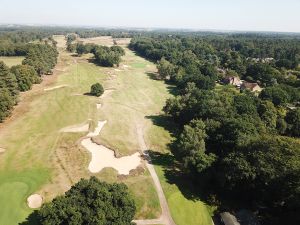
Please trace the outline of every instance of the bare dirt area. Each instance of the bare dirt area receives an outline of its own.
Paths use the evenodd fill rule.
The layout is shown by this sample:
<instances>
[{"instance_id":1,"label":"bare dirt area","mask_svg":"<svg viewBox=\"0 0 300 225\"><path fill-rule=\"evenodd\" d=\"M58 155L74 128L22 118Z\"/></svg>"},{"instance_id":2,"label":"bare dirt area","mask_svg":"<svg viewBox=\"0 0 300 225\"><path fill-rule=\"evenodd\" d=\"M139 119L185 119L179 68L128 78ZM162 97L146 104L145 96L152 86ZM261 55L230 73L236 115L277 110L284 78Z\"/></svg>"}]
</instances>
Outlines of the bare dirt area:
<instances>
[{"instance_id":1,"label":"bare dirt area","mask_svg":"<svg viewBox=\"0 0 300 225\"><path fill-rule=\"evenodd\" d=\"M89 125L90 127L89 123L84 123L82 124L74 125L66 127L61 129L60 132L71 133L87 132L89 131Z\"/></svg>"},{"instance_id":2,"label":"bare dirt area","mask_svg":"<svg viewBox=\"0 0 300 225\"><path fill-rule=\"evenodd\" d=\"M57 86L52 87L48 88L45 88L44 91L50 91L62 88L68 87L68 85L59 85Z\"/></svg>"},{"instance_id":3,"label":"bare dirt area","mask_svg":"<svg viewBox=\"0 0 300 225\"><path fill-rule=\"evenodd\" d=\"M115 41L117 45L119 45L125 47L130 43L131 39L132 38L115 38L115 39L110 36L99 36L101 37L85 38L79 38L78 40L79 42L83 42L84 44L89 43L108 46L113 46Z\"/></svg>"}]
</instances>

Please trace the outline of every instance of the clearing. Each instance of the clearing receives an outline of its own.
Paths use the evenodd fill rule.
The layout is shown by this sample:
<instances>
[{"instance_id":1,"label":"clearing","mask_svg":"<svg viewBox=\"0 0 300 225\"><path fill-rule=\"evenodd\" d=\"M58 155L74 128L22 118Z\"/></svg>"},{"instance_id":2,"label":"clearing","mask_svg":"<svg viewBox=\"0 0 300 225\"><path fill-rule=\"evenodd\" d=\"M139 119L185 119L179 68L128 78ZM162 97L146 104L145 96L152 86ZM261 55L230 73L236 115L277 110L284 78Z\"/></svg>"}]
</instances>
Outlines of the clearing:
<instances>
[{"instance_id":1,"label":"clearing","mask_svg":"<svg viewBox=\"0 0 300 225\"><path fill-rule=\"evenodd\" d=\"M23 61L25 57L21 56L0 56L0 61L3 61L8 67L12 67L13 66L22 64L22 60Z\"/></svg>"}]
</instances>

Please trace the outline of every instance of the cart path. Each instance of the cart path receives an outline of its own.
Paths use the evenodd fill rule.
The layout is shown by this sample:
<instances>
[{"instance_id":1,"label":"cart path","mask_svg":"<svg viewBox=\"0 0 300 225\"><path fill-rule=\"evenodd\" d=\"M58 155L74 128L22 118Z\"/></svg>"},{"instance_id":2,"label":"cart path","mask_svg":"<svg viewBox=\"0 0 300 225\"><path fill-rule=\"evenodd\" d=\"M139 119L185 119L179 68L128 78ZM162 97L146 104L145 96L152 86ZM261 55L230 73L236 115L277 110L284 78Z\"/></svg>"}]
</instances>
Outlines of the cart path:
<instances>
[{"instance_id":1,"label":"cart path","mask_svg":"<svg viewBox=\"0 0 300 225\"><path fill-rule=\"evenodd\" d=\"M140 149L143 153L146 158L146 165L149 171L154 183L155 188L157 192L160 203L160 204L162 211L161 217L157 219L143 220L136 220L132 221L134 222L138 225L155 224L176 225L171 216L171 214L168 206L167 201L158 177L154 168L153 164L151 163L151 159L147 152L148 150L147 146L144 139L144 135L143 128L141 124L137 124L137 132Z\"/></svg>"}]
</instances>

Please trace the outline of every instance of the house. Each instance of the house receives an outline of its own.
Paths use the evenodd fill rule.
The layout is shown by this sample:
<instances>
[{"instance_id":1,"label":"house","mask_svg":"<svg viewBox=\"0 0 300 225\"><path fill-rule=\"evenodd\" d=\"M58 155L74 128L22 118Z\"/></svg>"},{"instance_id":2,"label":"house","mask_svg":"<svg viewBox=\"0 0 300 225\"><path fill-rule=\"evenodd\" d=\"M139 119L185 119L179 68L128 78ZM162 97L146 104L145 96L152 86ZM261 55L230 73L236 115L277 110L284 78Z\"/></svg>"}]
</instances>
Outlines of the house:
<instances>
[{"instance_id":1,"label":"house","mask_svg":"<svg viewBox=\"0 0 300 225\"><path fill-rule=\"evenodd\" d=\"M240 89L243 91L244 90L250 90L252 92L256 92L258 93L262 91L262 88L256 83L245 82L247 81L243 82Z\"/></svg>"},{"instance_id":2,"label":"house","mask_svg":"<svg viewBox=\"0 0 300 225\"><path fill-rule=\"evenodd\" d=\"M241 81L239 77L233 76L228 76L224 78L223 81L224 84L228 84L236 86L240 86L241 85Z\"/></svg>"}]
</instances>

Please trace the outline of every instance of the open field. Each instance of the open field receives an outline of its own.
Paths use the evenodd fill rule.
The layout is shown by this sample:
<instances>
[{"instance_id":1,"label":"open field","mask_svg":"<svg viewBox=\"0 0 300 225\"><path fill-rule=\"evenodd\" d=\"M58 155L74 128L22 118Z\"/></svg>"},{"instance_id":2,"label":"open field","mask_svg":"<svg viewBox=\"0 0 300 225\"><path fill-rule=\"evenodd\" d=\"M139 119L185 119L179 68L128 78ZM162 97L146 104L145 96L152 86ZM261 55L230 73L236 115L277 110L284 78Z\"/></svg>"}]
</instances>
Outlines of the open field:
<instances>
[{"instance_id":1,"label":"open field","mask_svg":"<svg viewBox=\"0 0 300 225\"><path fill-rule=\"evenodd\" d=\"M13 66L22 64L22 60L23 61L25 57L21 56L12 56L6 57L4 56L0 56L0 61L3 61L8 67L12 67Z\"/></svg>"},{"instance_id":2,"label":"open field","mask_svg":"<svg viewBox=\"0 0 300 225\"><path fill-rule=\"evenodd\" d=\"M41 194L47 202L67 190L81 178L86 178L94 175L103 180L110 182L123 182L127 184L137 204L136 219L147 219L158 218L161 212L159 203L152 179L147 170L139 170L127 177L118 175L115 169L107 168L96 174L89 173L88 168L91 157L90 153L80 145L80 140L88 133L65 133L60 131L64 128L71 127L76 124L84 124L91 118L90 132L94 129L98 120L107 121L99 136L92 138L95 142L115 150L117 156L130 155L140 150L137 138L137 127L143 127L146 132L147 145L159 152L164 153L169 152L165 145L171 140L171 136L166 129L154 124L153 117L159 115L166 100L173 88L160 81L151 79L151 75L156 71L155 65L137 56L131 51L126 48L126 55L117 71L113 68L103 68L90 63L87 58L92 55L86 55L82 57L74 57L63 51L65 39L61 36L55 36L60 52L59 62L55 72L59 73L55 82L45 81L26 94L24 101L16 108L17 113L22 107L23 113L19 113L0 126L0 147L5 149L5 152L0 154L0 205L5 207L0 212L0 224L14 225L23 220L32 210L27 207L26 202L27 197L34 193ZM161 180L175 222L180 225L187 219L189 225L205 224L209 215L205 206L201 203L186 199L175 185L170 185L165 177L163 166L157 166L156 169ZM83 95L89 91L91 85L96 82L101 82L106 90L110 90L106 95L99 98ZM93 43L100 44L112 43L112 38L92 38ZM128 40L121 43L125 46ZM101 107L97 109L97 104L101 104ZM90 42L90 38L84 42Z\"/></svg>"}]
</instances>

